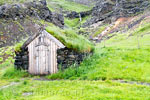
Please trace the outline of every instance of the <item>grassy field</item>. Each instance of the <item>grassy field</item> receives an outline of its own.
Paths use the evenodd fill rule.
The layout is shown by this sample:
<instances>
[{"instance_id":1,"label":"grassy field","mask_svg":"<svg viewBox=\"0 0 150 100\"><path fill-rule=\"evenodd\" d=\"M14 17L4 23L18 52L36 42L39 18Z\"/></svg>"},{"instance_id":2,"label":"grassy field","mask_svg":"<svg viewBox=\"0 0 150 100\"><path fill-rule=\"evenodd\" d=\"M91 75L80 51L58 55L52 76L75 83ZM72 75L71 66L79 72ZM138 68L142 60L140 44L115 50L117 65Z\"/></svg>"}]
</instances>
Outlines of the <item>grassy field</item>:
<instances>
[{"instance_id":1,"label":"grassy field","mask_svg":"<svg viewBox=\"0 0 150 100\"><path fill-rule=\"evenodd\" d=\"M146 82L150 82L150 58L149 60L150 52L150 34L145 34L150 32L149 28L149 24L144 23L133 31L129 31L123 34L115 33L113 33L117 35L112 38L108 40L103 41L99 44L97 44L96 49L93 55L89 57L78 67L73 66L70 68L64 71L60 71L59 73L52 75L51 75L46 78L53 79L69 79L74 80L72 79L91 80L120 80L135 81ZM132 32L133 36L129 36Z\"/></svg>"},{"instance_id":2,"label":"grassy field","mask_svg":"<svg viewBox=\"0 0 150 100\"><path fill-rule=\"evenodd\" d=\"M48 79L58 79L56 80L47 80L43 81L39 80L34 80L41 78L38 76L34 77L29 75L25 72L17 71L13 69L13 63L11 67L6 67L0 70L0 76L1 78L0 83L0 87L10 84L13 82L17 82L18 84L0 90L0 100L58 100L150 100L150 86L146 85L141 85L125 83L116 82L113 80L124 80L128 82L132 81L139 82L145 82L150 83L150 58L149 60L150 52L149 44L150 42L150 35L146 34L145 36L140 39L141 43L140 48L138 48L138 42L136 38L136 35L131 37L127 38L128 34L122 35L118 37L114 37L110 40L106 40L105 47L103 42L97 45L94 54L91 56L87 57L79 67L72 66L72 67L64 71L60 71L59 73L45 77Z\"/></svg>"},{"instance_id":3,"label":"grassy field","mask_svg":"<svg viewBox=\"0 0 150 100\"><path fill-rule=\"evenodd\" d=\"M55 100L53 99L58 100L149 100L150 98L150 87L146 87L146 86L122 84L114 82L108 81L103 82L101 81L72 81L66 80L68 81L63 80L59 81L41 81L29 80L25 80L17 85L6 89L0 90L0 96L1 100ZM27 94L28 92L28 95L24 95Z\"/></svg>"}]
</instances>

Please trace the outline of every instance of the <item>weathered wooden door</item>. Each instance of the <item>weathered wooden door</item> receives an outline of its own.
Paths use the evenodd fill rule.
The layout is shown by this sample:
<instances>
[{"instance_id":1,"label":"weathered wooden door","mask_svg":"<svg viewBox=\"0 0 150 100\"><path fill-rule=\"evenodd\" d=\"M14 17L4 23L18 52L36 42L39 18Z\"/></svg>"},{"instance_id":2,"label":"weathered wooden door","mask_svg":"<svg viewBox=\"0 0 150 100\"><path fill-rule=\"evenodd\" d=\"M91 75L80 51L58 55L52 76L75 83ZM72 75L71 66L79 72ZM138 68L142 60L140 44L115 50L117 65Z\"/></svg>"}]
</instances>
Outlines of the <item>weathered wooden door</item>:
<instances>
[{"instance_id":1,"label":"weathered wooden door","mask_svg":"<svg viewBox=\"0 0 150 100\"><path fill-rule=\"evenodd\" d=\"M49 74L50 72L49 60L48 62L49 58L49 52L48 45L43 42L39 42L39 44L35 46L35 58L36 62L35 66L36 70L36 74L44 75L45 74Z\"/></svg>"}]
</instances>

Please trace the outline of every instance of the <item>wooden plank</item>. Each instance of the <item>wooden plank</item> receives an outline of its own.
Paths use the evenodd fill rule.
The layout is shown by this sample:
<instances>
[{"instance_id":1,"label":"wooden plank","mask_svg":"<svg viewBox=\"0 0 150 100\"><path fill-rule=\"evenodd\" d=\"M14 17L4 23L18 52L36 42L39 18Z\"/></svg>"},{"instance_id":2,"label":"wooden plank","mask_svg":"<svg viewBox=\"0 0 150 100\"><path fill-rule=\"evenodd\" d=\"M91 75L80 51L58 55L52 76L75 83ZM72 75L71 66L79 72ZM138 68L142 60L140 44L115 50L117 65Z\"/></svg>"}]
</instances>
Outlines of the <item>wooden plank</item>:
<instances>
[{"instance_id":1,"label":"wooden plank","mask_svg":"<svg viewBox=\"0 0 150 100\"><path fill-rule=\"evenodd\" d=\"M32 58L33 54L33 43L31 43L31 75L33 72L33 58L32 60L33 56Z\"/></svg>"},{"instance_id":2,"label":"wooden plank","mask_svg":"<svg viewBox=\"0 0 150 100\"><path fill-rule=\"evenodd\" d=\"M29 67L28 65L29 69L28 67L28 73L30 69L30 45L28 46L29 58Z\"/></svg>"},{"instance_id":3,"label":"wooden plank","mask_svg":"<svg viewBox=\"0 0 150 100\"><path fill-rule=\"evenodd\" d=\"M36 47L35 48L35 52L34 50L35 54L34 52L35 65L34 64L35 70L35 74L38 74L38 69L39 65L38 67L39 63L39 54L38 49L40 48ZM34 46L38 45L38 38L36 38L35 42L36 40L36 42Z\"/></svg>"},{"instance_id":4,"label":"wooden plank","mask_svg":"<svg viewBox=\"0 0 150 100\"><path fill-rule=\"evenodd\" d=\"M35 73L35 68L34 57L35 45L35 41L33 41L32 44L33 49L32 50L32 71L34 75Z\"/></svg>"},{"instance_id":5,"label":"wooden plank","mask_svg":"<svg viewBox=\"0 0 150 100\"><path fill-rule=\"evenodd\" d=\"M51 41L49 41L49 71L51 74Z\"/></svg>"},{"instance_id":6,"label":"wooden plank","mask_svg":"<svg viewBox=\"0 0 150 100\"><path fill-rule=\"evenodd\" d=\"M55 66L54 68L55 62L54 63L55 58L55 55L54 51L55 45L53 41L53 73L55 73Z\"/></svg>"},{"instance_id":7,"label":"wooden plank","mask_svg":"<svg viewBox=\"0 0 150 100\"><path fill-rule=\"evenodd\" d=\"M34 46L32 41L31 45L32 47L31 58L31 64L32 62L31 69L32 67L31 73L34 74L34 66L33 59L34 61L33 56L33 52L34 48L33 45Z\"/></svg>"},{"instance_id":8,"label":"wooden plank","mask_svg":"<svg viewBox=\"0 0 150 100\"><path fill-rule=\"evenodd\" d=\"M57 44L55 47L55 73L57 73Z\"/></svg>"},{"instance_id":9,"label":"wooden plank","mask_svg":"<svg viewBox=\"0 0 150 100\"><path fill-rule=\"evenodd\" d=\"M42 33L46 35L49 39L58 45L59 47L64 48L66 47L57 39L45 30L42 32Z\"/></svg>"},{"instance_id":10,"label":"wooden plank","mask_svg":"<svg viewBox=\"0 0 150 100\"><path fill-rule=\"evenodd\" d=\"M47 70L46 74L48 74L49 70L49 63L48 65L49 61L48 63L49 57L48 58L49 52L49 47L48 45L46 52L46 72ZM46 39L45 37L46 43L47 45L49 41L47 38Z\"/></svg>"},{"instance_id":11,"label":"wooden plank","mask_svg":"<svg viewBox=\"0 0 150 100\"><path fill-rule=\"evenodd\" d=\"M53 42L51 40L51 70L52 68L51 72L53 75Z\"/></svg>"}]
</instances>

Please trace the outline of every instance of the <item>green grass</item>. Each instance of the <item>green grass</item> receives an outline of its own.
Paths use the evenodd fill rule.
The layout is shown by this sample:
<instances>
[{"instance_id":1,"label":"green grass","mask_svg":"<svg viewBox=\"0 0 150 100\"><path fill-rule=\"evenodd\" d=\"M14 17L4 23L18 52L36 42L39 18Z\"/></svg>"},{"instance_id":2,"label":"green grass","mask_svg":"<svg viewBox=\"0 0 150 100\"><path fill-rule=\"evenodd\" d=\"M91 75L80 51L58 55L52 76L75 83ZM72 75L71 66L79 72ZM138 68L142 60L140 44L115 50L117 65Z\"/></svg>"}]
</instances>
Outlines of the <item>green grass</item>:
<instances>
[{"instance_id":1,"label":"green grass","mask_svg":"<svg viewBox=\"0 0 150 100\"><path fill-rule=\"evenodd\" d=\"M141 33L146 33L150 32L150 23L145 23L147 22L143 23L142 23L140 27L136 29L134 33L132 34L135 35L141 35Z\"/></svg>"},{"instance_id":2,"label":"green grass","mask_svg":"<svg viewBox=\"0 0 150 100\"><path fill-rule=\"evenodd\" d=\"M65 70L59 72L55 74L47 76L45 77L53 80L45 81L36 81L33 79L38 77L31 77L27 72L21 71L14 69L14 64L13 66L14 61L13 56L11 51L15 49L15 46L8 48L9 47L4 48L0 48L0 57L6 54L12 56L7 58L4 63L0 64L0 88L11 83L15 81L19 81L19 84L4 89L0 89L0 100L150 100L150 87L148 86L133 84L120 84L122 83L111 81L114 80L137 81L142 82L146 82L150 83L150 34L146 34L150 32L149 28L150 24L143 23L140 27L136 28L135 31L130 31L121 34L119 33L110 34L112 35L116 34L117 35L108 40L102 42L95 47L94 54L88 57L81 63L79 67L75 65ZM94 49L93 44L81 35L77 35L75 31L71 29L66 29L64 30L54 26L50 24L50 26L46 28L49 33L53 35L57 38L69 48L82 52L88 52ZM66 24L70 27L75 27L75 28L79 25L77 19L71 20L65 19ZM24 96L23 93L34 93L29 96ZM20 43L16 47L16 52L20 47ZM131 32L133 36L128 37ZM46 23L41 21L40 23ZM145 35L142 38L141 35ZM61 80L55 80L59 78ZM63 0L59 2L64 2Z\"/></svg>"},{"instance_id":3,"label":"green grass","mask_svg":"<svg viewBox=\"0 0 150 100\"><path fill-rule=\"evenodd\" d=\"M67 47L75 50L79 52L90 52L94 50L94 47L92 43L87 39L83 36L82 35L78 35L75 31L71 29L67 29L63 30L57 27L53 27L55 26L51 27L47 27L46 30L55 37L59 40Z\"/></svg>"},{"instance_id":4,"label":"green grass","mask_svg":"<svg viewBox=\"0 0 150 100\"><path fill-rule=\"evenodd\" d=\"M120 79L129 81L133 81L150 82L150 76L149 78L150 70L150 58L149 60L150 52L150 34L147 34L142 37L139 37L137 40L137 35L135 35L128 37L130 33L134 32L132 33L138 32L142 28L137 28L136 31L132 31L125 34L122 34L116 33L116 36L104 42L103 41L99 44L96 47L96 49L93 55L85 60L86 61L83 61L79 67L72 67L64 71L60 71L59 73L48 76L47 77L47 78L52 79L73 79L92 80L116 80ZM142 35L150 31L144 31L138 35ZM148 26L144 25L142 29Z\"/></svg>"},{"instance_id":5,"label":"green grass","mask_svg":"<svg viewBox=\"0 0 150 100\"><path fill-rule=\"evenodd\" d=\"M54 10L62 8L65 10L68 11L77 11L75 12L87 11L91 9L92 8L85 5L80 4L73 2L65 0L47 0L48 4L48 6L52 11L56 11Z\"/></svg>"},{"instance_id":6,"label":"green grass","mask_svg":"<svg viewBox=\"0 0 150 100\"><path fill-rule=\"evenodd\" d=\"M76 27L79 23L79 18L71 19L65 18L65 21L64 19L66 26L71 27Z\"/></svg>"},{"instance_id":7,"label":"green grass","mask_svg":"<svg viewBox=\"0 0 150 100\"><path fill-rule=\"evenodd\" d=\"M19 70L15 69L14 66L14 59L12 58L7 58L9 59L5 60L5 62L3 62L0 66L0 87L8 85L12 82L17 82L21 80L22 78L26 78L32 76L30 75L25 71L21 70Z\"/></svg>"},{"instance_id":8,"label":"green grass","mask_svg":"<svg viewBox=\"0 0 150 100\"><path fill-rule=\"evenodd\" d=\"M104 31L108 25L104 25L100 27L93 35L93 37L95 37Z\"/></svg>"},{"instance_id":9,"label":"green grass","mask_svg":"<svg viewBox=\"0 0 150 100\"><path fill-rule=\"evenodd\" d=\"M3 60L2 56L1 58L0 56L0 62L4 61Z\"/></svg>"},{"instance_id":10,"label":"green grass","mask_svg":"<svg viewBox=\"0 0 150 100\"><path fill-rule=\"evenodd\" d=\"M28 73L22 70L18 70L13 67L15 66L11 66L11 68L9 65L9 67L5 69L5 72L4 70L2 77L1 75L1 79L11 79L18 78L22 78L29 75L28 74Z\"/></svg>"},{"instance_id":11,"label":"green grass","mask_svg":"<svg viewBox=\"0 0 150 100\"><path fill-rule=\"evenodd\" d=\"M1 100L55 100L53 99L58 100L149 100L150 98L150 87L133 85L123 84L121 84L109 81L104 82L100 81L56 81L35 81L25 80L27 81L23 81L21 84L11 87L1 90L0 91L0 96ZM32 95L28 96L23 96L23 93L33 93Z\"/></svg>"},{"instance_id":12,"label":"green grass","mask_svg":"<svg viewBox=\"0 0 150 100\"><path fill-rule=\"evenodd\" d=\"M52 79L79 79L86 80L84 79L91 80L112 80L121 79L131 81L135 81L150 82L150 76L149 78L150 70L150 61L149 57L150 53L149 54L150 49L126 49L102 48L104 49L100 48L102 49L97 49L95 54L91 57L90 57L83 62L82 63L78 68L70 68L62 72L61 70L59 73L48 76L47 77L47 78Z\"/></svg>"},{"instance_id":13,"label":"green grass","mask_svg":"<svg viewBox=\"0 0 150 100\"><path fill-rule=\"evenodd\" d=\"M21 48L24 42L19 42L21 43L17 43L15 46L15 50L16 52L20 52L21 50Z\"/></svg>"},{"instance_id":14,"label":"green grass","mask_svg":"<svg viewBox=\"0 0 150 100\"><path fill-rule=\"evenodd\" d=\"M70 28L77 28L82 26L80 25L83 25L87 20L88 18L89 20L90 16L87 16L83 18L82 19L81 23L79 18L69 19L71 18L65 18L64 21L66 26Z\"/></svg>"}]
</instances>

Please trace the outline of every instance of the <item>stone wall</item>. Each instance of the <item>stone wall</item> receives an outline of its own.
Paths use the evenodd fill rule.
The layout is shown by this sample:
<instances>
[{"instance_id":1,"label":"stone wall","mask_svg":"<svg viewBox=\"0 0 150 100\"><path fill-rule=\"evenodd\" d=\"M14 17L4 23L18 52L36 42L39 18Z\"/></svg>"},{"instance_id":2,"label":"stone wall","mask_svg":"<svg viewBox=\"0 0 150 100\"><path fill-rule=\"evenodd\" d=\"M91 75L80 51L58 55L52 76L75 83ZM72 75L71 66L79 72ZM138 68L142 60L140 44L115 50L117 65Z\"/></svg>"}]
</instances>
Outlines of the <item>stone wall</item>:
<instances>
[{"instance_id":1,"label":"stone wall","mask_svg":"<svg viewBox=\"0 0 150 100\"><path fill-rule=\"evenodd\" d=\"M61 69L59 67L59 70L64 70L65 69L76 63L78 65L83 61L85 57L89 55L89 53L79 53L71 49L65 48L61 49L58 49L57 52L57 60L58 66L61 66ZM28 70L29 64L29 56L28 49L21 49L21 51L19 52L15 52L16 54L15 61L14 65L15 63L15 68L19 69Z\"/></svg>"},{"instance_id":2,"label":"stone wall","mask_svg":"<svg viewBox=\"0 0 150 100\"><path fill-rule=\"evenodd\" d=\"M82 62L87 55L89 55L89 53L79 53L71 49L65 48L57 50L57 58L58 66L61 66L61 70L63 70L67 68L76 63L78 65Z\"/></svg>"},{"instance_id":3,"label":"stone wall","mask_svg":"<svg viewBox=\"0 0 150 100\"><path fill-rule=\"evenodd\" d=\"M21 49L21 51L19 52L15 52L16 56L15 58L15 62L14 65L15 63L15 68L21 70L19 69L28 70L29 62L29 58L28 53L29 55L28 50L29 49Z\"/></svg>"}]
</instances>

